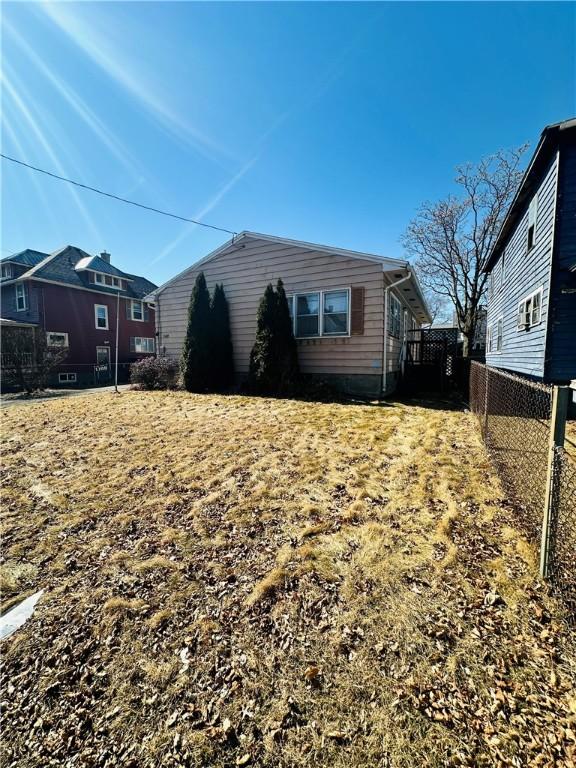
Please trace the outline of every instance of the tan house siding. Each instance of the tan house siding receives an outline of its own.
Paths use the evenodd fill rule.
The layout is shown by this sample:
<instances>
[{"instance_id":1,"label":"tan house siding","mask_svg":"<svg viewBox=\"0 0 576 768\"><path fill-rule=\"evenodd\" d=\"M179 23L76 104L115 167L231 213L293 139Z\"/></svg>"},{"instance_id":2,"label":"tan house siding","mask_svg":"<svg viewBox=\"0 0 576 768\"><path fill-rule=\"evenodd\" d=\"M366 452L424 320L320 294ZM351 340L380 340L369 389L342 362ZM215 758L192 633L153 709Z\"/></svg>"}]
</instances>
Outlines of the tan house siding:
<instances>
[{"instance_id":1,"label":"tan house siding","mask_svg":"<svg viewBox=\"0 0 576 768\"><path fill-rule=\"evenodd\" d=\"M223 283L229 304L236 371L241 375L248 373L249 359L256 332L256 314L259 301L267 284L282 277L287 294L304 291L364 287L364 334L347 337L319 338L299 340L299 358L303 373L357 375L362 374L381 375L383 347L383 275L381 262L369 261L258 240L250 240L242 247L231 247L196 269L192 268L165 287L157 299L159 323L159 347L169 357L179 357L184 338L187 310L193 285L199 271L204 271L209 290L213 290L216 281Z\"/></svg>"},{"instance_id":2,"label":"tan house siding","mask_svg":"<svg viewBox=\"0 0 576 768\"><path fill-rule=\"evenodd\" d=\"M411 318L414 309L422 323L430 320L417 282L406 262L249 232L244 232L161 287L155 294L159 353L179 359L184 339L189 301L199 271L204 272L209 290L213 290L216 283L223 283L229 305L236 374L241 380L248 373L250 354L255 339L257 309L266 286L282 278L288 296L299 293L349 289L350 336L323 336L297 340L302 373L320 376L344 391L375 397L393 390L398 380L404 332L396 339L386 331L385 320L386 310L385 287L403 277L408 280L400 287L392 289Z\"/></svg>"}]
</instances>

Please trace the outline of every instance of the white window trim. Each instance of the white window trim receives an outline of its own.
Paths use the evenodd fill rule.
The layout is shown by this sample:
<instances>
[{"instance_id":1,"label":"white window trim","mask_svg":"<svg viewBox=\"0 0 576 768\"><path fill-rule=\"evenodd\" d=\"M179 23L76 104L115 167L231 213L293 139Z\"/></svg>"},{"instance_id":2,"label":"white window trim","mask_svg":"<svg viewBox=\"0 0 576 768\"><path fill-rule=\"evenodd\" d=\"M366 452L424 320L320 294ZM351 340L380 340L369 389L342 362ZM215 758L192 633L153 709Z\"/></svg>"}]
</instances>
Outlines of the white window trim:
<instances>
[{"instance_id":1,"label":"white window trim","mask_svg":"<svg viewBox=\"0 0 576 768\"><path fill-rule=\"evenodd\" d=\"M69 340L68 333L61 332L47 331L46 333L47 341L47 345L49 346L67 348L69 347ZM50 336L54 334L55 335L64 336L65 340L64 344L50 344Z\"/></svg>"},{"instance_id":2,"label":"white window trim","mask_svg":"<svg viewBox=\"0 0 576 768\"><path fill-rule=\"evenodd\" d=\"M388 316L387 321L387 332L389 336L402 340L403 337L402 332L403 317L402 312L403 306L401 301L396 295L391 292L389 292L390 305L387 309ZM399 306L399 316L398 335L392 333L390 320L392 316L391 306L395 303Z\"/></svg>"},{"instance_id":3,"label":"white window trim","mask_svg":"<svg viewBox=\"0 0 576 768\"><path fill-rule=\"evenodd\" d=\"M96 304L94 306L95 328L99 330L109 330L109 322L108 305ZM104 327L98 325L98 309L104 308L106 315L106 326Z\"/></svg>"},{"instance_id":4,"label":"white window trim","mask_svg":"<svg viewBox=\"0 0 576 768\"><path fill-rule=\"evenodd\" d=\"M58 379L59 383L77 383L77 374L74 372L62 372L58 374Z\"/></svg>"},{"instance_id":5,"label":"white window trim","mask_svg":"<svg viewBox=\"0 0 576 768\"><path fill-rule=\"evenodd\" d=\"M155 354L155 337L134 337L134 352L141 354ZM149 346L148 342L152 342L152 349L138 349L137 347L139 341L141 347L143 341L147 342L146 346Z\"/></svg>"},{"instance_id":6,"label":"white window trim","mask_svg":"<svg viewBox=\"0 0 576 768\"><path fill-rule=\"evenodd\" d=\"M11 279L12 277L12 264L8 263L9 264L2 264L1 267L1 278L4 279Z\"/></svg>"},{"instance_id":7,"label":"white window trim","mask_svg":"<svg viewBox=\"0 0 576 768\"><path fill-rule=\"evenodd\" d=\"M16 283L15 287L16 307L16 311L26 311L28 307L25 285L22 283ZM18 304L19 298L23 298L23 306L20 308ZM21 295L19 295L19 291L21 291Z\"/></svg>"},{"instance_id":8,"label":"white window trim","mask_svg":"<svg viewBox=\"0 0 576 768\"><path fill-rule=\"evenodd\" d=\"M145 315L144 308L144 301L140 300L131 299L130 310L130 317L132 321L140 322L144 322ZM141 313L142 317L138 318L134 316L134 303L139 303L141 307Z\"/></svg>"},{"instance_id":9,"label":"white window trim","mask_svg":"<svg viewBox=\"0 0 576 768\"><path fill-rule=\"evenodd\" d=\"M543 294L543 287L541 287L522 298L518 303L517 308L517 331L525 331L542 324ZM537 322L533 323L532 320L532 299L538 294L540 295L539 312L539 318ZM530 300L529 321L526 323L520 323L518 320L520 316L520 307L523 306L523 315L526 315L526 305Z\"/></svg>"},{"instance_id":10,"label":"white window trim","mask_svg":"<svg viewBox=\"0 0 576 768\"><path fill-rule=\"evenodd\" d=\"M503 349L504 339L504 319L503 314L496 319L495 326L496 333L495 334L495 347L493 351L494 354L501 354ZM499 342L499 338L498 327L501 322L502 326L502 334L500 340L500 347L498 346Z\"/></svg>"},{"instance_id":11,"label":"white window trim","mask_svg":"<svg viewBox=\"0 0 576 768\"><path fill-rule=\"evenodd\" d=\"M94 274L94 282L97 284L104 284L104 277L102 273L96 272Z\"/></svg>"},{"instance_id":12,"label":"white window trim","mask_svg":"<svg viewBox=\"0 0 576 768\"><path fill-rule=\"evenodd\" d=\"M296 339L338 338L349 338L351 335L351 288L348 286L317 290L301 290L287 295L287 300L292 303L292 314L293 334ZM324 295L332 292L347 292L347 328L346 333L324 333ZM306 336L297 335L296 331L297 327L297 321L296 310L297 306L296 297L301 296L310 295L315 294L319 296L319 317L318 324L319 330L318 334Z\"/></svg>"}]
</instances>

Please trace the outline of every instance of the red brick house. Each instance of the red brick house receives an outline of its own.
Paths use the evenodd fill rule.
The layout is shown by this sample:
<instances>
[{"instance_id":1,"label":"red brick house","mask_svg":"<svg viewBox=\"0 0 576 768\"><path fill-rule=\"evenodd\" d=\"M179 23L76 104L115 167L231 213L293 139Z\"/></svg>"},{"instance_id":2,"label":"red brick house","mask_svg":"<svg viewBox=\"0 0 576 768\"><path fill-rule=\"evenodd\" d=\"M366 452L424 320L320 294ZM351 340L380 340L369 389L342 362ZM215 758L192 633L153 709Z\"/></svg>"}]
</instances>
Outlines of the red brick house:
<instances>
[{"instance_id":1,"label":"red brick house","mask_svg":"<svg viewBox=\"0 0 576 768\"><path fill-rule=\"evenodd\" d=\"M28 250L3 258L0 262L1 319L37 325L45 332L48 346L64 346L68 351L66 359L51 375L50 385L84 386L113 382L116 346L116 320L118 309L118 381L127 381L130 363L142 357L156 353L154 308L142 298L157 287L145 278L124 272L112 265L108 253L92 256L74 246L67 246L51 254Z\"/></svg>"}]
</instances>

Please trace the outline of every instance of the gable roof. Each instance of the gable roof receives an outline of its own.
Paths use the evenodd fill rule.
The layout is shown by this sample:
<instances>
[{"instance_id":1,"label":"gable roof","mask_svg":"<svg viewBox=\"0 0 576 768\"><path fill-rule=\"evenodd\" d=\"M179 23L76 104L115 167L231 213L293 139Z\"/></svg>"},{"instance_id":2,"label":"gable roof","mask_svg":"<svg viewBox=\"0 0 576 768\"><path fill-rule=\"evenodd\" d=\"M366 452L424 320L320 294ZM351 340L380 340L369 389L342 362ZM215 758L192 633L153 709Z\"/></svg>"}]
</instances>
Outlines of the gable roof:
<instances>
[{"instance_id":1,"label":"gable roof","mask_svg":"<svg viewBox=\"0 0 576 768\"><path fill-rule=\"evenodd\" d=\"M576 117L567 120L546 126L542 132L537 146L516 192L499 232L495 243L484 267L484 272L490 272L513 231L524 214L528 203L540 182L541 175L548 165L552 156L557 150L561 139L568 138L572 141L576 140Z\"/></svg>"},{"instance_id":2,"label":"gable roof","mask_svg":"<svg viewBox=\"0 0 576 768\"><path fill-rule=\"evenodd\" d=\"M390 264L390 268L406 266L407 262L378 255L365 253L329 246L248 231L244 231L231 238L220 246L179 273L164 283L153 292L155 296L160 294L164 289L189 272L194 270L212 260L232 246L239 246L244 240L257 239L302 248L313 251L326 252L330 254L377 262L385 264Z\"/></svg>"},{"instance_id":3,"label":"gable roof","mask_svg":"<svg viewBox=\"0 0 576 768\"><path fill-rule=\"evenodd\" d=\"M408 261L390 258L380 255L355 251L336 247L248 231L244 231L234 236L223 244L176 275L145 297L149 301L153 301L167 287L188 273L197 269L223 253L229 248L241 245L244 240L262 240L300 248L309 251L326 253L364 261L369 261L381 264L383 272L394 271L400 271L403 275L408 276L416 294L416 300L420 305L427 322L432 320L420 286L413 268Z\"/></svg>"},{"instance_id":4,"label":"gable roof","mask_svg":"<svg viewBox=\"0 0 576 768\"><path fill-rule=\"evenodd\" d=\"M86 270L102 272L121 278L128 283L127 288L120 291L120 294L129 297L142 298L156 288L155 284L145 278L126 273L109 264L98 256L92 256L78 247L68 245L50 254L42 254L34 251L42 258L34 259L35 263L25 272L13 280L22 281L28 279L34 279L56 283L78 288L96 290L100 292L114 294L118 293L118 288L99 284L97 286L87 282L83 275ZM1 262L13 262L13 257L2 258ZM79 264L84 265L79 269L77 268Z\"/></svg>"}]
</instances>

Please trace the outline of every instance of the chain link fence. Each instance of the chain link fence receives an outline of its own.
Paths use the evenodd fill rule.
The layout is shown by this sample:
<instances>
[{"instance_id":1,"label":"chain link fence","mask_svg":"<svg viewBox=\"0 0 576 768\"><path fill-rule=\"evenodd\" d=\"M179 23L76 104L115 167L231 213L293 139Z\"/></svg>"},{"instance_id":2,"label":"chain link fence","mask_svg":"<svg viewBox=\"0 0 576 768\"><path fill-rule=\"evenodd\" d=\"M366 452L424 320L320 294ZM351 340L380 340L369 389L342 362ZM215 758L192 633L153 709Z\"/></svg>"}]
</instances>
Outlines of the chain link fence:
<instances>
[{"instance_id":1,"label":"chain link fence","mask_svg":"<svg viewBox=\"0 0 576 768\"><path fill-rule=\"evenodd\" d=\"M562 594L573 618L576 618L576 463L562 445L556 445L551 452L551 436L557 426L554 419L565 418L565 413L557 414L553 407L554 387L472 362L470 370L469 401L472 412L478 417L482 436L506 490L513 500L518 511L519 521L528 537L541 546L542 574L548 576L555 589ZM547 528L542 531L543 521Z\"/></svg>"}]
</instances>

